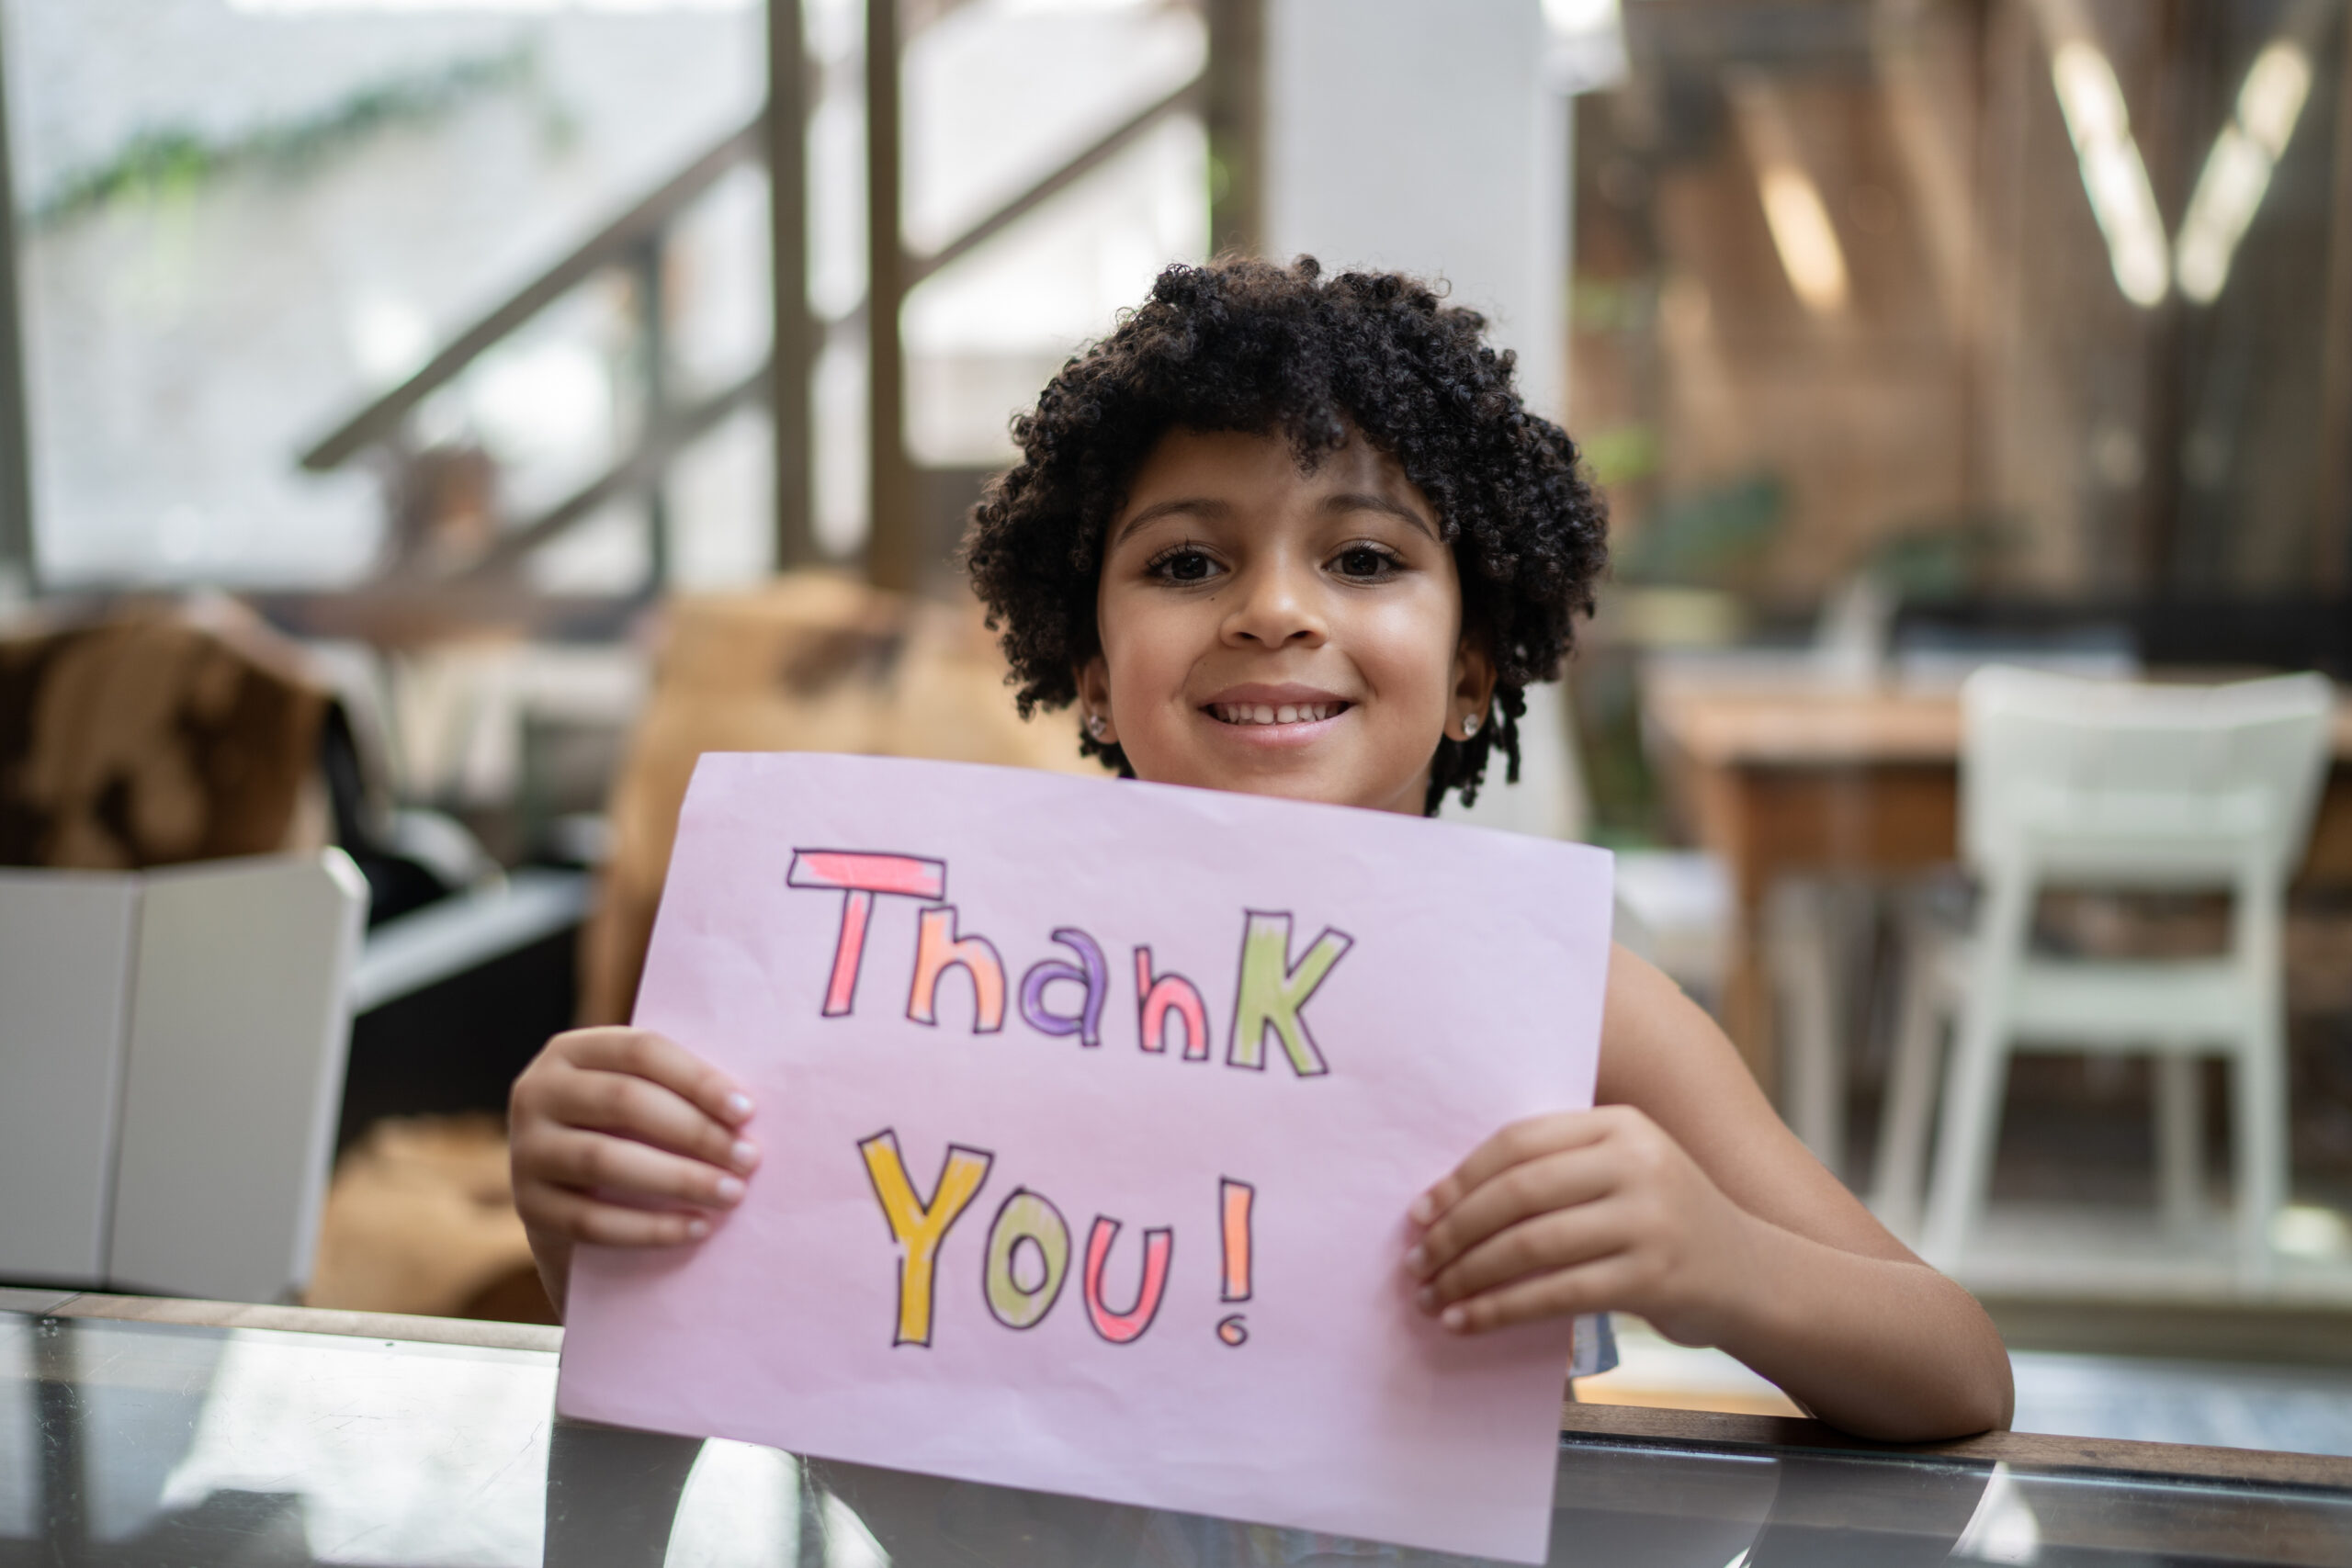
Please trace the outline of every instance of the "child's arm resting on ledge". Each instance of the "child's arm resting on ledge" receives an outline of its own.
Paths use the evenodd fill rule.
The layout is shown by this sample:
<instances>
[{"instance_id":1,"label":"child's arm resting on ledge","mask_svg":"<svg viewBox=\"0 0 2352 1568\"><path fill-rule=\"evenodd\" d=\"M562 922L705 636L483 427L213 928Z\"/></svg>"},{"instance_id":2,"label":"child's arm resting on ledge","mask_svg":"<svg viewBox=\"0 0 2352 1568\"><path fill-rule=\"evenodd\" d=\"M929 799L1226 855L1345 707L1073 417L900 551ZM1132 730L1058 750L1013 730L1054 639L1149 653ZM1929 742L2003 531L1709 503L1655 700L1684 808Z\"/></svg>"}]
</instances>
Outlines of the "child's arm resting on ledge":
<instances>
[{"instance_id":1,"label":"child's arm resting on ledge","mask_svg":"<svg viewBox=\"0 0 2352 1568\"><path fill-rule=\"evenodd\" d=\"M575 1030L552 1038L515 1082L510 1099L510 1156L514 1200L551 1303L562 1316L572 1247L579 1241L622 1247L679 1245L701 1239L711 1228L713 1213L738 1203L759 1153L742 1133L752 1113L752 1101L731 1079L662 1036L628 1027Z\"/></svg>"},{"instance_id":2,"label":"child's arm resting on ledge","mask_svg":"<svg viewBox=\"0 0 2352 1568\"><path fill-rule=\"evenodd\" d=\"M1427 1229L1406 1262L1424 1280L1423 1307L1469 1333L1537 1317L1614 1309L1638 1313L1676 1342L1720 1347L1778 1384L1817 1417L1862 1437L1919 1441L2007 1427L2014 1402L2008 1357L1988 1317L1971 1295L1909 1253L1825 1169L1775 1115L1726 1036L1662 974L1621 949L1612 956L1595 1111L1533 1117L1498 1132L1414 1206Z\"/></svg>"}]
</instances>

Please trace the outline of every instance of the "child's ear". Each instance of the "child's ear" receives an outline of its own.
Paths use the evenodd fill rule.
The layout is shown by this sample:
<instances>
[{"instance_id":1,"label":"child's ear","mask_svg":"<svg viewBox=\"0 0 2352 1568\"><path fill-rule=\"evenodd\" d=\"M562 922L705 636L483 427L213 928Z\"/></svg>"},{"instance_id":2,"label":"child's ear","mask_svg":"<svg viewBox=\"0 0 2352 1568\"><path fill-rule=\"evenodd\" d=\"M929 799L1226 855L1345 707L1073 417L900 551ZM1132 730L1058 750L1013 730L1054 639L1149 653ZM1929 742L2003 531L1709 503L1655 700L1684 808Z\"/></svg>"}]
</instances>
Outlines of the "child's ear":
<instances>
[{"instance_id":1,"label":"child's ear","mask_svg":"<svg viewBox=\"0 0 2352 1568\"><path fill-rule=\"evenodd\" d=\"M1078 667L1075 675L1080 727L1089 737L1101 745L1117 744L1117 728L1111 706L1107 664L1103 655L1097 653Z\"/></svg>"},{"instance_id":2,"label":"child's ear","mask_svg":"<svg viewBox=\"0 0 2352 1568\"><path fill-rule=\"evenodd\" d=\"M1466 740L1487 722L1498 675L1495 661L1479 640L1466 637L1460 646L1453 667L1453 705L1446 722L1444 734L1458 740Z\"/></svg>"}]
</instances>

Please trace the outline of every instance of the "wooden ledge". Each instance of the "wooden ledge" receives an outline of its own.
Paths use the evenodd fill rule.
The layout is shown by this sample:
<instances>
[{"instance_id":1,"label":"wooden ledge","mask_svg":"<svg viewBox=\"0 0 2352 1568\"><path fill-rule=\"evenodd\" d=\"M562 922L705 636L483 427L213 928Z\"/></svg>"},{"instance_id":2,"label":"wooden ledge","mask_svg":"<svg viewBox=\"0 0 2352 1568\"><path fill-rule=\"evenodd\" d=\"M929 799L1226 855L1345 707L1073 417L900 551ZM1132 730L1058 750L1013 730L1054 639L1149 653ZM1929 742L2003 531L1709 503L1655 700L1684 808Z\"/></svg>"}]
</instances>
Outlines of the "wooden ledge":
<instances>
[{"instance_id":1,"label":"wooden ledge","mask_svg":"<svg viewBox=\"0 0 2352 1568\"><path fill-rule=\"evenodd\" d=\"M2086 1472L2257 1485L2352 1490L2352 1458L2014 1432L1995 1432L1940 1443L1893 1444L1860 1438L1810 1419L1570 1403L1562 1407L1563 1434L1641 1442L1685 1444L1707 1448L1761 1448L1825 1451L1857 1457L1915 1458L1984 1464L2003 1463L2023 1470Z\"/></svg>"}]
</instances>

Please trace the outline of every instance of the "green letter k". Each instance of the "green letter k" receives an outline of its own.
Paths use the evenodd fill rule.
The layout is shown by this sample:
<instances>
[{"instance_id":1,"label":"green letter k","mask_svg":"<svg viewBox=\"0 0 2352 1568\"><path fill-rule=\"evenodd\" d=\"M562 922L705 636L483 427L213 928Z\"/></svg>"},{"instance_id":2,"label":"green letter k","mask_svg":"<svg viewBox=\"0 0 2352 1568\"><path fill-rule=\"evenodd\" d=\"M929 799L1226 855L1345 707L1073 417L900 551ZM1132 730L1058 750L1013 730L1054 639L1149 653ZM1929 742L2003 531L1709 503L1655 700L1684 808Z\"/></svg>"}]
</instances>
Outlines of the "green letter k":
<instances>
[{"instance_id":1,"label":"green letter k","mask_svg":"<svg viewBox=\"0 0 2352 1568\"><path fill-rule=\"evenodd\" d=\"M1227 1065L1262 1070L1264 1033L1274 1030L1298 1077L1318 1076L1329 1071L1300 1015L1308 999L1352 943L1351 938L1327 927L1294 969L1287 964L1293 918L1287 913L1247 912L1234 1025L1229 1037Z\"/></svg>"}]
</instances>

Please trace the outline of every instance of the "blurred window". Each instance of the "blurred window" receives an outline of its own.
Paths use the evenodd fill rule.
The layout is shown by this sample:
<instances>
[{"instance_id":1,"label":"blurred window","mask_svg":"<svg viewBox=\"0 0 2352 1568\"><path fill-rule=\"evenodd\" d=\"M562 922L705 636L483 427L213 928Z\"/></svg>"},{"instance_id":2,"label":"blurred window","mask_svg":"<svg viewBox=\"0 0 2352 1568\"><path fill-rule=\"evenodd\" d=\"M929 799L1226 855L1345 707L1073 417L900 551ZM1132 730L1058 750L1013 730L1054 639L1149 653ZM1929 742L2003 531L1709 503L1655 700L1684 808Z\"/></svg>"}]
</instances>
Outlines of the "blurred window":
<instances>
[{"instance_id":1,"label":"blurred window","mask_svg":"<svg viewBox=\"0 0 2352 1568\"><path fill-rule=\"evenodd\" d=\"M752 118L765 99L764 7L745 0L1 0L18 228L37 548L43 580L57 587L191 583L299 589L353 584L419 538L462 558L579 491L632 451L651 421L638 282L617 266L562 297L419 406L396 474L358 460L322 475L301 470L301 454L628 207ZM906 305L910 448L919 463L973 470L1009 459L1008 423L1070 353L1145 293L1159 265L1206 251L1207 159L1198 119L1178 114L917 289ZM1198 71L1205 44L1196 10L1161 0L934 0L907 6L903 96L908 243L934 249ZM809 131L811 305L827 325L815 377L815 471L820 543L845 554L865 533L861 0L803 0L815 90ZM755 158L721 178L668 231L662 261L664 399L677 407L738 383L759 366L771 340L766 182ZM742 408L685 449L665 484L670 572L685 586L745 581L767 570L773 547L771 430L758 408ZM529 581L551 592L629 592L651 568L644 502L623 494L526 559Z\"/></svg>"}]
</instances>

